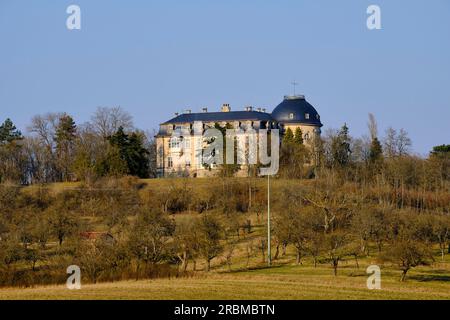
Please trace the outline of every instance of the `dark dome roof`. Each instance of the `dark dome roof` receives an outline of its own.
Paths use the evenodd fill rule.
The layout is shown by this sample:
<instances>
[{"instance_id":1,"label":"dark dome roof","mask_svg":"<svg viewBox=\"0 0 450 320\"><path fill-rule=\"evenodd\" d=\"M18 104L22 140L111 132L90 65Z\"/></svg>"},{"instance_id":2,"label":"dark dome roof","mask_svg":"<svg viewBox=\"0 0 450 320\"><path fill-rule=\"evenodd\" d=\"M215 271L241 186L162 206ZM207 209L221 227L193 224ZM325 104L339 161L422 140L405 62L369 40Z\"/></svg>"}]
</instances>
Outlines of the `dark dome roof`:
<instances>
[{"instance_id":1,"label":"dark dome roof","mask_svg":"<svg viewBox=\"0 0 450 320\"><path fill-rule=\"evenodd\" d=\"M273 110L272 114L272 118L281 123L300 123L308 125L322 126L319 115L315 108L305 100L305 96L299 95L297 96L285 96L283 101ZM309 119L307 119L307 115L309 115Z\"/></svg>"}]
</instances>

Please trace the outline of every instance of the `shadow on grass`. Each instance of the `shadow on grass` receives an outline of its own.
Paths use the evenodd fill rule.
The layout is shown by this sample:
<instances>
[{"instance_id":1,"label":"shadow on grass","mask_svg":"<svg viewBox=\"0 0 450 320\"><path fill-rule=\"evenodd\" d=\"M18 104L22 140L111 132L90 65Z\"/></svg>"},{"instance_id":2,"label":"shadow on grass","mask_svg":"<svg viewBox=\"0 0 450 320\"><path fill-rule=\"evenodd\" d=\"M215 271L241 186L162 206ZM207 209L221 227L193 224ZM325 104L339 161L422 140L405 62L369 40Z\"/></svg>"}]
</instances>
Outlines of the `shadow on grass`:
<instances>
[{"instance_id":1,"label":"shadow on grass","mask_svg":"<svg viewBox=\"0 0 450 320\"><path fill-rule=\"evenodd\" d=\"M285 267L288 265L286 264L278 264L276 265L272 265L271 267L260 265L262 266L255 266L247 268L245 267L237 269L232 269L231 271L225 270L227 271L221 271L217 273L224 274L234 274L238 273L255 271L266 270L274 270Z\"/></svg>"},{"instance_id":2,"label":"shadow on grass","mask_svg":"<svg viewBox=\"0 0 450 320\"><path fill-rule=\"evenodd\" d=\"M414 275L408 276L409 279L418 281L423 282L437 281L442 282L450 282L450 275L439 275L435 274L433 275Z\"/></svg>"}]
</instances>

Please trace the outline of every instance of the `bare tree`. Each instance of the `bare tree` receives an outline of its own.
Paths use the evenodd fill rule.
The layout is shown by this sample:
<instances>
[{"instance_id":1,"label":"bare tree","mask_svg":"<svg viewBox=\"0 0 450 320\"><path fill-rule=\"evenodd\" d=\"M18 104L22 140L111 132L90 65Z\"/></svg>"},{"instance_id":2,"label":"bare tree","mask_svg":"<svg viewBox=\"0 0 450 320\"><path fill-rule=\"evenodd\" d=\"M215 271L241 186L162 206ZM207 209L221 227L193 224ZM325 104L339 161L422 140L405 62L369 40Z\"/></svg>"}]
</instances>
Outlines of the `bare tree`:
<instances>
[{"instance_id":1,"label":"bare tree","mask_svg":"<svg viewBox=\"0 0 450 320\"><path fill-rule=\"evenodd\" d=\"M400 156L404 156L408 154L410 150L412 144L411 140L408 136L408 133L403 128L398 132L390 126L386 131L386 135L384 139L384 151L386 156L389 157Z\"/></svg>"},{"instance_id":2,"label":"bare tree","mask_svg":"<svg viewBox=\"0 0 450 320\"><path fill-rule=\"evenodd\" d=\"M391 158L395 156L396 156L397 149L396 145L397 133L395 129L391 127L387 128L387 129L385 133L386 135L383 142L383 148L385 155L386 156Z\"/></svg>"},{"instance_id":3,"label":"bare tree","mask_svg":"<svg viewBox=\"0 0 450 320\"><path fill-rule=\"evenodd\" d=\"M397 139L397 151L399 156L402 156L407 155L412 144L411 140L408 136L408 134L403 128L401 129L400 130Z\"/></svg>"},{"instance_id":4,"label":"bare tree","mask_svg":"<svg viewBox=\"0 0 450 320\"><path fill-rule=\"evenodd\" d=\"M43 145L45 145L48 149L53 150L55 146L55 141L56 131L58 126L59 120L63 115L63 113L48 113L44 115L37 115L32 118L31 123L28 128L28 132L29 131L37 135Z\"/></svg>"},{"instance_id":5,"label":"bare tree","mask_svg":"<svg viewBox=\"0 0 450 320\"><path fill-rule=\"evenodd\" d=\"M423 265L429 265L433 261L433 257L430 249L424 244L418 241L408 240L403 240L401 239L394 242L389 248L381 257L382 261L392 262L398 266L402 273L400 281L405 281L407 272L412 268Z\"/></svg>"},{"instance_id":6,"label":"bare tree","mask_svg":"<svg viewBox=\"0 0 450 320\"><path fill-rule=\"evenodd\" d=\"M104 138L106 138L114 134L120 128L118 127L123 127L125 131L133 130L133 124L131 115L118 106L110 108L108 107L98 107L91 119L94 128L97 133Z\"/></svg>"},{"instance_id":7,"label":"bare tree","mask_svg":"<svg viewBox=\"0 0 450 320\"><path fill-rule=\"evenodd\" d=\"M34 166L39 164L39 168L35 168L39 173L38 177L40 182L52 182L57 180L58 175L56 151L56 134L60 118L65 114L62 113L49 113L42 115L37 115L32 118L31 123L28 128L28 131L34 134L37 139L33 141L27 146L29 147L27 151L29 160L34 160Z\"/></svg>"},{"instance_id":8,"label":"bare tree","mask_svg":"<svg viewBox=\"0 0 450 320\"><path fill-rule=\"evenodd\" d=\"M345 255L349 254L345 249L348 242L348 236L343 232L334 232L326 235L325 247L328 255L329 259L333 269L334 276L337 276L337 271L339 263Z\"/></svg>"}]
</instances>

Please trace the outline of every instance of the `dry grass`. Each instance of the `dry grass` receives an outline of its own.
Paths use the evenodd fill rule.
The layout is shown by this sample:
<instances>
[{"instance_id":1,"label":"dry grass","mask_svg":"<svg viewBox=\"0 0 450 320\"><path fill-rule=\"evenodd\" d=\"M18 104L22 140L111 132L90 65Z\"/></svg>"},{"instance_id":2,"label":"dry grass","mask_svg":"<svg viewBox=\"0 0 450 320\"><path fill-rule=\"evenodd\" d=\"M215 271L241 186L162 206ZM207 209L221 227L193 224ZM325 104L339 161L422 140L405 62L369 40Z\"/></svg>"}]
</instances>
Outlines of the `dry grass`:
<instances>
[{"instance_id":1,"label":"dry grass","mask_svg":"<svg viewBox=\"0 0 450 320\"><path fill-rule=\"evenodd\" d=\"M81 290L69 290L63 286L44 287L24 289L0 289L0 299L155 299L305 299L450 299L450 276L447 270L432 270L428 268L421 268L412 272L406 282L399 282L399 272L388 269L382 271L382 290L368 290L366 286L367 276L363 269L357 270L352 266L344 266L337 277L331 276L331 269L325 265L319 267L283 265L269 269L265 268L227 273L216 272L209 274L201 274L194 278L181 278L105 283L94 285L83 285Z\"/></svg>"},{"instance_id":2,"label":"dry grass","mask_svg":"<svg viewBox=\"0 0 450 320\"><path fill-rule=\"evenodd\" d=\"M450 255L446 255L446 260L427 267L422 267L411 270L408 274L408 280L403 283L399 281L400 272L389 266L382 266L382 290L369 290L366 286L367 275L364 268L377 262L367 258L360 260L361 269L357 269L353 260L349 258L343 261L339 269L339 275L335 278L329 265L321 264L315 269L307 258L300 267L292 264L295 259L292 249L288 250L287 255L276 261L276 265L269 269L262 267L260 252L256 251L250 261L251 270L247 270L246 247L250 240L257 244L257 238L264 234L264 217L257 219L254 213L248 217L252 220L253 230L251 234L239 239L233 259L232 271L229 272L222 256L213 260L214 271L208 274L199 271L194 278L181 278L140 281L126 281L93 285L87 284L80 290L71 291L64 286L42 287L23 289L0 289L0 300L5 299L208 299L450 299ZM151 190L163 190L186 183L186 179L150 179L141 181L146 184L142 191ZM213 184L221 183L210 179L189 179L189 186L199 192L207 192ZM57 192L74 184L55 184L52 191ZM193 213L176 214L176 220L199 215ZM272 187L279 190L285 181L274 179ZM256 179L255 184L264 191L266 180ZM197 267L202 268L203 264L199 261Z\"/></svg>"}]
</instances>

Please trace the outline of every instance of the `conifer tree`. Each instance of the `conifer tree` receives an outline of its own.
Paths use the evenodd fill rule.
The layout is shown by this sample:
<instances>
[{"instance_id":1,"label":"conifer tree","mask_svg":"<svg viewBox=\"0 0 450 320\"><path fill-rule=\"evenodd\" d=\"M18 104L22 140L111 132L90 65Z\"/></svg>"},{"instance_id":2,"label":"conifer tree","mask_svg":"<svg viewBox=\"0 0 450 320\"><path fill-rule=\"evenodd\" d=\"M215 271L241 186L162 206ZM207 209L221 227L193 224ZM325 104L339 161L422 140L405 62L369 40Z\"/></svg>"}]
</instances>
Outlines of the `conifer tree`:
<instances>
[{"instance_id":1,"label":"conifer tree","mask_svg":"<svg viewBox=\"0 0 450 320\"><path fill-rule=\"evenodd\" d=\"M304 142L303 135L302 131L300 127L297 127L295 131L294 142L299 145L303 144Z\"/></svg>"},{"instance_id":2,"label":"conifer tree","mask_svg":"<svg viewBox=\"0 0 450 320\"><path fill-rule=\"evenodd\" d=\"M60 180L67 181L70 173L69 171L73 160L73 156L76 136L76 132L77 128L74 119L69 115L65 114L60 117L56 131L55 137L54 139L56 143L56 151L58 160L57 161L59 170Z\"/></svg>"},{"instance_id":3,"label":"conifer tree","mask_svg":"<svg viewBox=\"0 0 450 320\"><path fill-rule=\"evenodd\" d=\"M283 143L285 144L292 143L294 140L294 135L291 129L292 128L288 128L285 133L283 139Z\"/></svg>"}]
</instances>

